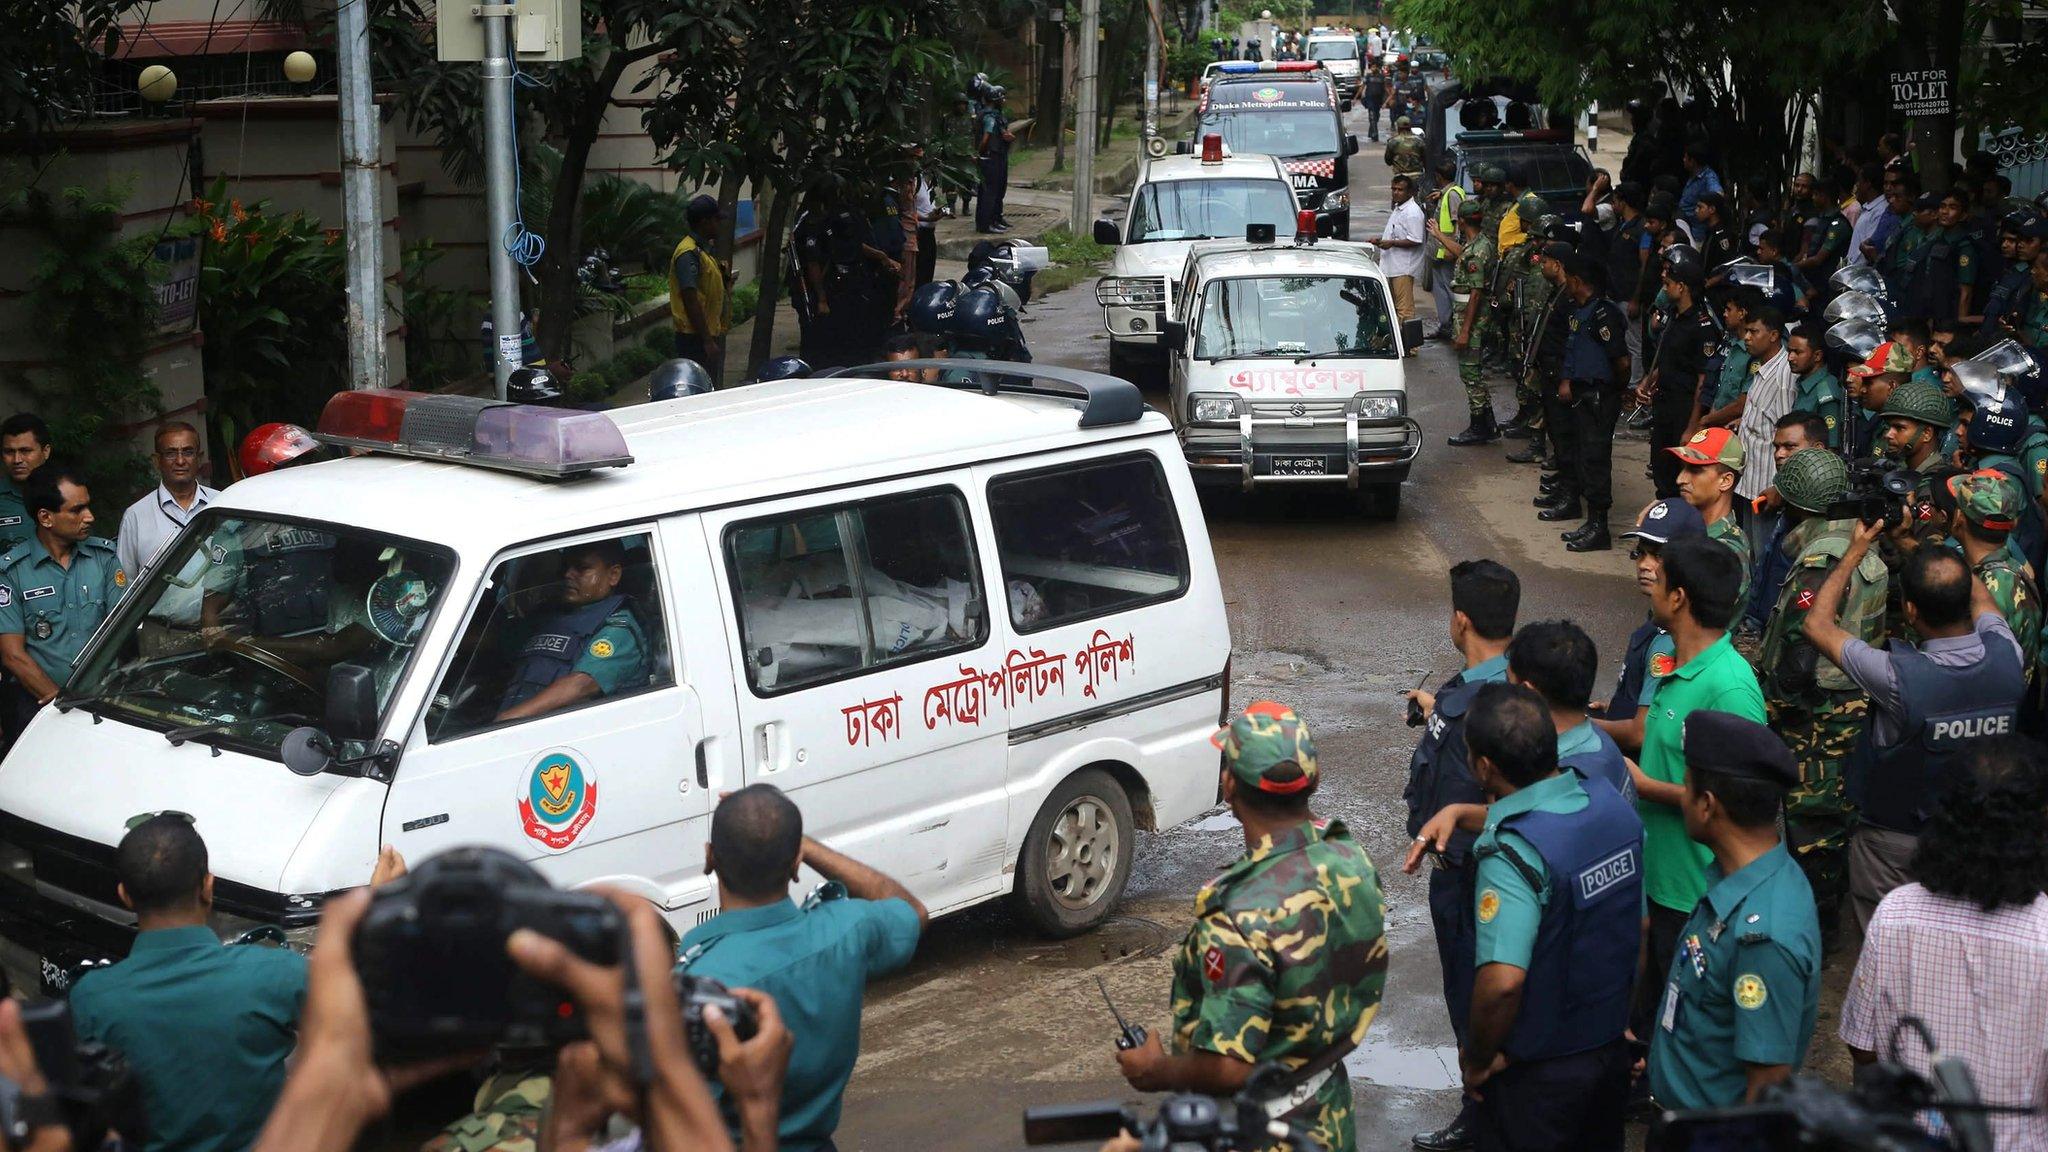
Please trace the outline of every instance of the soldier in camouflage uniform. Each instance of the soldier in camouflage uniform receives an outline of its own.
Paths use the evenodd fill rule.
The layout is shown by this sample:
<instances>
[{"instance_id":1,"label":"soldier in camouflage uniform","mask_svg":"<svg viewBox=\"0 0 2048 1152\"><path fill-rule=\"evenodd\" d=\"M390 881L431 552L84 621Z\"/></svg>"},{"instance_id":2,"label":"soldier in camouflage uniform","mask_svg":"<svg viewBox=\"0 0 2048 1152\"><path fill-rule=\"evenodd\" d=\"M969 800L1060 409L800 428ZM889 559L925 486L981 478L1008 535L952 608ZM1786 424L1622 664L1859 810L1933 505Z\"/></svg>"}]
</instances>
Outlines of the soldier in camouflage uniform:
<instances>
[{"instance_id":1,"label":"soldier in camouflage uniform","mask_svg":"<svg viewBox=\"0 0 2048 1152\"><path fill-rule=\"evenodd\" d=\"M1881 556L1893 572L1901 571L1906 560L1921 547L1946 544L1948 519L1934 505L1934 474L1948 465L1937 449L1938 440L1954 424L1954 408L1938 387L1917 380L1897 384L1881 408L1879 449L1885 456L1915 471L1915 488L1904 519L1880 542ZM1912 642L1917 639L1906 626L1900 587L1893 585L1887 612L1887 634Z\"/></svg>"},{"instance_id":2,"label":"soldier in camouflage uniform","mask_svg":"<svg viewBox=\"0 0 2048 1152\"><path fill-rule=\"evenodd\" d=\"M1806 639L1802 626L1822 587L1851 544L1856 521L1824 519L1825 509L1847 493L1848 468L1837 454L1817 446L1794 452L1779 468L1775 483L1793 525L1782 544L1793 562L1764 633L1758 665L1769 721L1799 763L1801 782L1786 801L1787 841L1812 890L1825 948L1834 945L1841 902L1847 891L1846 851L1856 816L1843 788L1842 768L1867 724L1869 700L1849 677ZM1884 643L1888 570L1875 554L1865 554L1851 575L1839 620L1844 631L1874 646Z\"/></svg>"},{"instance_id":3,"label":"soldier in camouflage uniform","mask_svg":"<svg viewBox=\"0 0 2048 1152\"><path fill-rule=\"evenodd\" d=\"M1533 330L1533 317L1542 287L1542 276L1535 259L1542 240L1540 221L1551 212L1547 204L1527 187L1530 178L1522 164L1513 164L1504 170L1509 209L1502 215L1497 240L1502 265L1499 288L1503 303L1511 306L1512 322L1506 334L1518 367ZM1532 381L1520 372L1516 373L1517 412L1504 434L1517 438L1542 423L1541 397Z\"/></svg>"},{"instance_id":4,"label":"soldier in camouflage uniform","mask_svg":"<svg viewBox=\"0 0 2048 1152\"><path fill-rule=\"evenodd\" d=\"M1937 492L1936 503L1950 513L1951 534L1960 542L1965 559L1985 587L2020 644L2028 677L2032 677L2041 650L2042 604L2036 579L2027 563L2008 548L2010 533L2017 527L2025 498L2012 478L1995 468L1949 477L1943 494Z\"/></svg>"},{"instance_id":5,"label":"soldier in camouflage uniform","mask_svg":"<svg viewBox=\"0 0 2048 1152\"><path fill-rule=\"evenodd\" d=\"M421 1152L536 1152L541 1124L550 1095L551 1081L546 1071L527 1066L504 1070L486 1080L474 1098L473 1112L454 1121L422 1146Z\"/></svg>"},{"instance_id":6,"label":"soldier in camouflage uniform","mask_svg":"<svg viewBox=\"0 0 2048 1152\"><path fill-rule=\"evenodd\" d=\"M1486 164L1474 167L1474 178L1478 185L1477 197L1485 210L1481 227L1486 236L1494 237L1497 257L1500 249L1499 236L1504 218L1514 203L1505 193L1506 173L1500 165ZM1513 371L1514 361L1506 347L1506 334L1499 322L1490 326L1484 348L1488 361L1500 363L1503 371ZM1488 279L1489 306L1497 313L1501 307L1500 294L1513 281L1507 278L1497 259L1495 271Z\"/></svg>"},{"instance_id":7,"label":"soldier in camouflage uniform","mask_svg":"<svg viewBox=\"0 0 2048 1152\"><path fill-rule=\"evenodd\" d=\"M1453 346L1458 356L1458 372L1468 400L1468 428L1447 440L1452 447L1486 443L1499 438L1490 395L1485 384L1482 348L1492 328L1486 290L1495 258L1495 242L1481 229L1485 207L1471 198L1460 203L1457 242L1446 242L1447 249L1452 249L1455 269L1451 289L1454 313Z\"/></svg>"},{"instance_id":8,"label":"soldier in camouflage uniform","mask_svg":"<svg viewBox=\"0 0 2048 1152\"><path fill-rule=\"evenodd\" d=\"M1542 400L1543 413L1542 428L1526 444L1505 454L1506 461L1517 463L1536 463L1544 459L1546 439L1558 460L1576 460L1576 440L1569 408L1558 396L1558 375L1569 334L1569 323L1574 310L1563 289L1563 263L1573 253L1570 244L1555 241L1543 243L1534 259L1542 284L1534 298L1534 326L1523 355L1522 379L1532 381ZM1549 488L1539 494L1539 504L1548 503Z\"/></svg>"},{"instance_id":9,"label":"soldier in camouflage uniform","mask_svg":"<svg viewBox=\"0 0 2048 1152\"><path fill-rule=\"evenodd\" d=\"M1308 802L1319 780L1314 746L1302 721L1284 705L1263 701L1252 705L1215 737L1224 758L1223 796L1243 827L1248 852L1196 895L1194 924L1174 960L1172 988L1173 1054L1165 1052L1155 1032L1145 1045L1117 1054L1130 1084L1144 1091L1215 1090L1218 1085L1241 1086L1256 1064L1273 1060L1291 1073L1275 1090L1281 1117L1331 1152L1349 1152L1356 1147L1350 1085L1340 1058L1362 1039L1380 1006L1388 965L1382 892L1372 862L1339 822L1313 819Z\"/></svg>"},{"instance_id":10,"label":"soldier in camouflage uniform","mask_svg":"<svg viewBox=\"0 0 2048 1152\"><path fill-rule=\"evenodd\" d=\"M1420 177L1423 171L1425 151L1422 139L1411 132L1411 121L1407 116L1402 116L1395 119L1393 131L1385 147L1383 158L1393 173Z\"/></svg>"}]
</instances>

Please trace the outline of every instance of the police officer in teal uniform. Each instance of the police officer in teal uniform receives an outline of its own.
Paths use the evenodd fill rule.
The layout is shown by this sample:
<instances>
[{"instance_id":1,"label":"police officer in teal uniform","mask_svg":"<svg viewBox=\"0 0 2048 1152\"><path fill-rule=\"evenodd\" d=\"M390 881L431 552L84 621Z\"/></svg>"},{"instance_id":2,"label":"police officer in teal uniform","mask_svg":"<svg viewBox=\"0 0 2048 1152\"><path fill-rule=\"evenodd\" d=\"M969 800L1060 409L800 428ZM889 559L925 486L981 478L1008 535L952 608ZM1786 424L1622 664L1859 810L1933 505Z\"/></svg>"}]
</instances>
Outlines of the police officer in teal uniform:
<instances>
[{"instance_id":1,"label":"police officer in teal uniform","mask_svg":"<svg viewBox=\"0 0 2048 1152\"><path fill-rule=\"evenodd\" d=\"M27 507L24 487L30 475L49 459L53 447L48 424L34 412L16 412L0 424L0 468L6 473L0 480L0 554L33 536L36 524Z\"/></svg>"},{"instance_id":2,"label":"police officer in teal uniform","mask_svg":"<svg viewBox=\"0 0 2048 1152\"><path fill-rule=\"evenodd\" d=\"M1788 1078L1803 1062L1815 1028L1821 980L1821 946L1817 915L1809 883L1778 835L1778 820L1785 794L1800 782L1797 764L1781 740L1765 726L1724 712L1701 709L1687 718L1682 743L1688 771L1682 813L1688 836L1712 850L1717 878L1683 927L1651 1030L1648 1070L1653 1094L1663 1109L1683 1111L1754 1102L1761 1089Z\"/></svg>"},{"instance_id":3,"label":"police officer in teal uniform","mask_svg":"<svg viewBox=\"0 0 2048 1152\"><path fill-rule=\"evenodd\" d=\"M1615 789L1560 767L1551 707L1535 691L1519 685L1485 685L1475 696L1465 729L1471 764L1493 802L1476 843L1475 979L1461 1062L1465 1087L1478 1095L1476 1144L1486 1148L1621 1151L1632 1058L1626 1037L1644 908L1641 819Z\"/></svg>"},{"instance_id":4,"label":"police officer in teal uniform","mask_svg":"<svg viewBox=\"0 0 2048 1152\"><path fill-rule=\"evenodd\" d=\"M89 535L93 522L89 491L78 472L62 465L44 464L28 479L27 506L36 523L35 535L0 554L0 661L9 675L2 694L6 737L10 745L41 705L49 703L72 674L73 665L87 639L118 602L128 584L112 542Z\"/></svg>"},{"instance_id":5,"label":"police officer in teal uniform","mask_svg":"<svg viewBox=\"0 0 2048 1152\"><path fill-rule=\"evenodd\" d=\"M623 575L624 548L618 540L600 540L572 546L564 552L561 605L538 619L516 642L513 673L496 718L500 722L546 714L588 699L645 685L648 653L647 638L625 595L617 591Z\"/></svg>"}]
</instances>

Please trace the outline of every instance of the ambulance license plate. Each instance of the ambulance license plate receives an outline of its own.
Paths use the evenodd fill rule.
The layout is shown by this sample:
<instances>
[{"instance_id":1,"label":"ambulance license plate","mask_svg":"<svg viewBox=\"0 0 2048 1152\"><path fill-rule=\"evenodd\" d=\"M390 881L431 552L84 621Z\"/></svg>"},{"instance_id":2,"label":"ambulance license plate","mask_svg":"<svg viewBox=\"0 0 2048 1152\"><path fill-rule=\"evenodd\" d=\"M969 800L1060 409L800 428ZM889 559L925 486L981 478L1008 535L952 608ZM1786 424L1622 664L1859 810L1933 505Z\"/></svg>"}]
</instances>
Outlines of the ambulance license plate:
<instances>
[{"instance_id":1,"label":"ambulance license plate","mask_svg":"<svg viewBox=\"0 0 2048 1152\"><path fill-rule=\"evenodd\" d=\"M1329 458L1321 455L1299 456L1276 456L1269 457L1267 473L1274 476L1322 476L1329 474Z\"/></svg>"}]
</instances>

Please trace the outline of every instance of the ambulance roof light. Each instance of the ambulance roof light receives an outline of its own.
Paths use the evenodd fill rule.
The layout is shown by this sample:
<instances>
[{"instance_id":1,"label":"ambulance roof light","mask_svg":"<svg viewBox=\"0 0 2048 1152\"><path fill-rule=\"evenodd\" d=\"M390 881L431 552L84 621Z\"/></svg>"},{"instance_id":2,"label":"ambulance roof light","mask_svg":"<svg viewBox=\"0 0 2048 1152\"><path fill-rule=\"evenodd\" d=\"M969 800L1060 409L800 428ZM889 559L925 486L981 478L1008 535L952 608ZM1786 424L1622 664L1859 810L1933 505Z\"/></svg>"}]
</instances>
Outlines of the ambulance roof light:
<instances>
[{"instance_id":1,"label":"ambulance roof light","mask_svg":"<svg viewBox=\"0 0 2048 1152\"><path fill-rule=\"evenodd\" d=\"M1278 62L1274 70L1284 72L1312 72L1322 67L1321 62L1301 61Z\"/></svg>"},{"instance_id":2,"label":"ambulance roof light","mask_svg":"<svg viewBox=\"0 0 2048 1152\"><path fill-rule=\"evenodd\" d=\"M1203 135L1202 141L1201 164L1220 164L1223 159L1223 139L1221 134L1211 134Z\"/></svg>"},{"instance_id":3,"label":"ambulance roof light","mask_svg":"<svg viewBox=\"0 0 2048 1152\"><path fill-rule=\"evenodd\" d=\"M384 454L443 460L547 478L569 478L601 468L625 466L633 462L622 433L606 414L514 404L476 397L428 395L392 389L369 389L337 393L325 407L315 435L323 443Z\"/></svg>"},{"instance_id":4,"label":"ambulance roof light","mask_svg":"<svg viewBox=\"0 0 2048 1152\"><path fill-rule=\"evenodd\" d=\"M1315 211L1308 209L1302 209L1297 213L1296 225L1297 229L1296 238L1296 243L1313 243L1317 234L1317 225Z\"/></svg>"}]
</instances>

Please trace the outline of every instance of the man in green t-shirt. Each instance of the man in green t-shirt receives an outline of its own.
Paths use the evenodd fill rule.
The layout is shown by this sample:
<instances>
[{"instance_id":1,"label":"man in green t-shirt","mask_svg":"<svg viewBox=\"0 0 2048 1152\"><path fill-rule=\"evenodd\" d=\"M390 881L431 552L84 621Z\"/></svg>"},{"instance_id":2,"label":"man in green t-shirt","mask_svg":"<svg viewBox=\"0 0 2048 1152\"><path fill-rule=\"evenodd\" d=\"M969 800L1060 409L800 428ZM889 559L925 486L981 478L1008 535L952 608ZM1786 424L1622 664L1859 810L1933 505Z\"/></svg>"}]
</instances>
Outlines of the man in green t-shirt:
<instances>
[{"instance_id":1,"label":"man in green t-shirt","mask_svg":"<svg viewBox=\"0 0 2048 1152\"><path fill-rule=\"evenodd\" d=\"M1648 912L1647 952L1650 972L1668 971L1679 930L1709 886L1710 852L1687 836L1680 808L1685 792L1684 726L1690 713L1708 708L1763 723L1766 715L1761 689L1752 670L1727 638L1727 629L1738 608L1744 567L1727 546L1703 537L1688 537L1665 544L1650 593L1653 616L1673 639L1674 652L1662 668L1655 659L1649 671L1656 684L1646 710L1640 764L1631 769L1645 832L1644 867ZM1646 981L1636 1003L1634 1034L1647 1037L1659 988Z\"/></svg>"}]
</instances>

